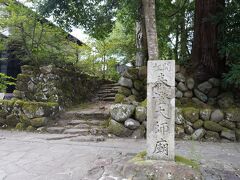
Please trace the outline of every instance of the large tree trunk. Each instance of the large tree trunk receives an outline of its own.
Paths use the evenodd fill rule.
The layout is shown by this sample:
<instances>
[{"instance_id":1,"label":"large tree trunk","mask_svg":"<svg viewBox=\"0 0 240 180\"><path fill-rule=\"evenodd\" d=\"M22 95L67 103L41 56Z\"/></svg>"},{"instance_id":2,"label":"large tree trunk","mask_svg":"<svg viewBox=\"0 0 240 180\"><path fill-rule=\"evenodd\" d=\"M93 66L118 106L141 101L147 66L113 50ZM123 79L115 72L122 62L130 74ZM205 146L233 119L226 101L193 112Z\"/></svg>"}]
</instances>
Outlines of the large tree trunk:
<instances>
[{"instance_id":1,"label":"large tree trunk","mask_svg":"<svg viewBox=\"0 0 240 180\"><path fill-rule=\"evenodd\" d=\"M221 12L224 5L224 0L195 0L195 12L194 39L192 55L192 61L194 66L195 78L199 82L207 80L210 76L220 76L223 70L224 65L224 61L219 57L217 45L218 35L218 28L219 24L215 23L212 18L214 16Z\"/></svg>"},{"instance_id":2,"label":"large tree trunk","mask_svg":"<svg viewBox=\"0 0 240 180\"><path fill-rule=\"evenodd\" d=\"M147 63L147 41L145 25L144 13L142 1L140 0L139 0L138 17L137 21L136 22L136 46L137 50L136 55L136 67L138 67L145 66Z\"/></svg>"},{"instance_id":3,"label":"large tree trunk","mask_svg":"<svg viewBox=\"0 0 240 180\"><path fill-rule=\"evenodd\" d=\"M149 60L158 60L159 56L158 43L157 33L156 22L155 3L155 0L142 0L144 8L145 22L147 38L148 52Z\"/></svg>"}]
</instances>

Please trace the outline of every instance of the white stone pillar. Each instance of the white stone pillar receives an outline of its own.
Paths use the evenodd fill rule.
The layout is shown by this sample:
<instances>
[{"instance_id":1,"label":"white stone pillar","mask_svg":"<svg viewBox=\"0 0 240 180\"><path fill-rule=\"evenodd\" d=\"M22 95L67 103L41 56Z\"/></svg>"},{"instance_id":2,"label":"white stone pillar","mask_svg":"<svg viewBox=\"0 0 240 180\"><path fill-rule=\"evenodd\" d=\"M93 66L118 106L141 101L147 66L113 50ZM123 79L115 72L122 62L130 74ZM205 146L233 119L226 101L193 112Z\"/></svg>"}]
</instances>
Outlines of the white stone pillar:
<instances>
[{"instance_id":1,"label":"white stone pillar","mask_svg":"<svg viewBox=\"0 0 240 180\"><path fill-rule=\"evenodd\" d=\"M148 145L147 152L149 159L166 160L174 160L175 152L175 142L174 138L175 132L175 60L155 60L153 61L148 61L148 66L147 89L147 147Z\"/></svg>"}]
</instances>

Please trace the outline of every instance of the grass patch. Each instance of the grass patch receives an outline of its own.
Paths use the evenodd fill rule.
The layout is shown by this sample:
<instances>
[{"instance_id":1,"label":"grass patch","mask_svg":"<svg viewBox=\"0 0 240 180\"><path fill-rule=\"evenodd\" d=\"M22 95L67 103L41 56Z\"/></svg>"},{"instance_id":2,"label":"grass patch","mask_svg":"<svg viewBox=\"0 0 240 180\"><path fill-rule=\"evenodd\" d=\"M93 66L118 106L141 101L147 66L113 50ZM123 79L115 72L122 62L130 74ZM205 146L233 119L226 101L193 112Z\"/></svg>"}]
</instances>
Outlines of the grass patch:
<instances>
[{"instance_id":1,"label":"grass patch","mask_svg":"<svg viewBox=\"0 0 240 180\"><path fill-rule=\"evenodd\" d=\"M195 169L199 169L199 163L194 160L188 159L184 157L176 155L175 158L175 162L178 163L184 164L190 166Z\"/></svg>"}]
</instances>

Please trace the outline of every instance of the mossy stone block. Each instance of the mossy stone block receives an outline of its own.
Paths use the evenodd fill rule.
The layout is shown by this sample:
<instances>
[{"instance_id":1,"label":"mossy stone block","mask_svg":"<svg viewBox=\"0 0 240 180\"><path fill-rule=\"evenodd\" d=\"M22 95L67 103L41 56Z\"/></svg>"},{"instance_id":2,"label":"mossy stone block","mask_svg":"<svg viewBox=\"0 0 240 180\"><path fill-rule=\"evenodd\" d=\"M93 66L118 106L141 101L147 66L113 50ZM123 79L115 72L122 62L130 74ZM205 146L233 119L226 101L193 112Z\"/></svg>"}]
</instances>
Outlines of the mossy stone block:
<instances>
[{"instance_id":1,"label":"mossy stone block","mask_svg":"<svg viewBox=\"0 0 240 180\"><path fill-rule=\"evenodd\" d=\"M192 107L188 107L186 108L182 108L184 118L186 119L184 120L191 121L189 122L193 123L199 119L199 109L197 109Z\"/></svg>"},{"instance_id":2,"label":"mossy stone block","mask_svg":"<svg viewBox=\"0 0 240 180\"><path fill-rule=\"evenodd\" d=\"M204 124L205 129L216 132L221 132L224 128L222 126L215 122L211 121L205 121Z\"/></svg>"},{"instance_id":3,"label":"mossy stone block","mask_svg":"<svg viewBox=\"0 0 240 180\"><path fill-rule=\"evenodd\" d=\"M46 117L41 117L43 118L35 118L30 120L31 126L35 127L36 128L42 127L46 125L48 120Z\"/></svg>"},{"instance_id":4,"label":"mossy stone block","mask_svg":"<svg viewBox=\"0 0 240 180\"><path fill-rule=\"evenodd\" d=\"M115 95L115 103L120 103L124 102L124 101L126 97L127 96L122 95L124 94L119 94L119 93Z\"/></svg>"},{"instance_id":5,"label":"mossy stone block","mask_svg":"<svg viewBox=\"0 0 240 180\"><path fill-rule=\"evenodd\" d=\"M131 90L125 87L120 87L118 90L119 95L120 94L123 94L125 96L130 96L132 94Z\"/></svg>"},{"instance_id":6,"label":"mossy stone block","mask_svg":"<svg viewBox=\"0 0 240 180\"><path fill-rule=\"evenodd\" d=\"M197 121L193 123L193 125L194 129L198 129L202 127L204 122L201 120L197 120Z\"/></svg>"}]
</instances>

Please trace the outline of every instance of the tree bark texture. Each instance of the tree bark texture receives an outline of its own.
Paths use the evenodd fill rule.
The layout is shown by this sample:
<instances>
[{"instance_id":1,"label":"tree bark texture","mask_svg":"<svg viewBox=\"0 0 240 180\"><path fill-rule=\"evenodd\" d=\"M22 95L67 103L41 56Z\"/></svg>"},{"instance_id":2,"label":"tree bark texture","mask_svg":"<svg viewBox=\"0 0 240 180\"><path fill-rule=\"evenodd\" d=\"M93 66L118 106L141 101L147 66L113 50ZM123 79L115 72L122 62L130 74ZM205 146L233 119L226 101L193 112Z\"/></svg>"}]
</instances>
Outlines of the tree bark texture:
<instances>
[{"instance_id":1,"label":"tree bark texture","mask_svg":"<svg viewBox=\"0 0 240 180\"><path fill-rule=\"evenodd\" d=\"M148 55L147 52L147 41L145 25L144 13L142 1L140 0L139 3L138 14L138 18L136 22L136 46L137 50L136 55L136 67L146 66L147 62Z\"/></svg>"},{"instance_id":2,"label":"tree bark texture","mask_svg":"<svg viewBox=\"0 0 240 180\"><path fill-rule=\"evenodd\" d=\"M194 68L195 79L200 82L204 81L213 76L217 77L221 75L225 62L219 57L217 44L218 36L218 30L219 24L213 21L213 17L223 10L224 4L224 0L196 0L195 3L194 38L192 53L192 60Z\"/></svg>"},{"instance_id":3,"label":"tree bark texture","mask_svg":"<svg viewBox=\"0 0 240 180\"><path fill-rule=\"evenodd\" d=\"M147 38L148 52L149 60L158 60L159 56L158 43L157 33L156 22L155 2L155 0L142 0L144 8L145 22Z\"/></svg>"}]
</instances>

